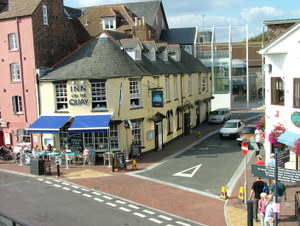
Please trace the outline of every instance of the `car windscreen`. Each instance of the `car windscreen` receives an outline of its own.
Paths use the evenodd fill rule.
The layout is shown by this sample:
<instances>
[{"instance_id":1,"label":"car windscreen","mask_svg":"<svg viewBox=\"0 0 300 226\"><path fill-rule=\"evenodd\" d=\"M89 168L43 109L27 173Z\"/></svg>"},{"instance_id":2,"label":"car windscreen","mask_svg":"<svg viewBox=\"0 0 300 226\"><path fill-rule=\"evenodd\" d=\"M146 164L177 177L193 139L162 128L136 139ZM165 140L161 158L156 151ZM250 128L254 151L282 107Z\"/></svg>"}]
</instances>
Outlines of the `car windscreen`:
<instances>
[{"instance_id":1,"label":"car windscreen","mask_svg":"<svg viewBox=\"0 0 300 226\"><path fill-rule=\"evenodd\" d=\"M209 114L211 115L223 115L226 113L223 111L214 111Z\"/></svg>"},{"instance_id":2,"label":"car windscreen","mask_svg":"<svg viewBox=\"0 0 300 226\"><path fill-rule=\"evenodd\" d=\"M255 127L244 127L242 131L243 134L254 134L256 129Z\"/></svg>"},{"instance_id":3,"label":"car windscreen","mask_svg":"<svg viewBox=\"0 0 300 226\"><path fill-rule=\"evenodd\" d=\"M237 122L226 122L223 126L223 128L237 128Z\"/></svg>"}]
</instances>

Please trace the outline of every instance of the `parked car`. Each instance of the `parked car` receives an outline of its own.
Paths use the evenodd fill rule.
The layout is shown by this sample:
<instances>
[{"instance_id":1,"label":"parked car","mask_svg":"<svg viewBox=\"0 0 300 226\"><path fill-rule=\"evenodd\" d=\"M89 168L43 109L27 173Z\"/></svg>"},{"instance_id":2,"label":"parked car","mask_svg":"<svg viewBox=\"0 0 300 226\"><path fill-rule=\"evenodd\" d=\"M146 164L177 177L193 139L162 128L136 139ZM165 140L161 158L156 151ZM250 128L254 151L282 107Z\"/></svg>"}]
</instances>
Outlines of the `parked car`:
<instances>
[{"instance_id":1,"label":"parked car","mask_svg":"<svg viewBox=\"0 0 300 226\"><path fill-rule=\"evenodd\" d=\"M210 114L208 118L208 122L211 123L223 123L230 119L231 117L231 112L230 108L220 108L215 110L211 112L210 113Z\"/></svg>"},{"instance_id":2,"label":"parked car","mask_svg":"<svg viewBox=\"0 0 300 226\"><path fill-rule=\"evenodd\" d=\"M227 138L235 138L239 137L242 131L245 126L245 123L240 119L231 119L224 123L224 124L221 128L219 132L219 135L220 139Z\"/></svg>"},{"instance_id":3,"label":"parked car","mask_svg":"<svg viewBox=\"0 0 300 226\"><path fill-rule=\"evenodd\" d=\"M244 141L256 140L255 139L255 135L256 125L254 124L249 124L245 125L241 132L240 136L237 140L239 144Z\"/></svg>"}]
</instances>

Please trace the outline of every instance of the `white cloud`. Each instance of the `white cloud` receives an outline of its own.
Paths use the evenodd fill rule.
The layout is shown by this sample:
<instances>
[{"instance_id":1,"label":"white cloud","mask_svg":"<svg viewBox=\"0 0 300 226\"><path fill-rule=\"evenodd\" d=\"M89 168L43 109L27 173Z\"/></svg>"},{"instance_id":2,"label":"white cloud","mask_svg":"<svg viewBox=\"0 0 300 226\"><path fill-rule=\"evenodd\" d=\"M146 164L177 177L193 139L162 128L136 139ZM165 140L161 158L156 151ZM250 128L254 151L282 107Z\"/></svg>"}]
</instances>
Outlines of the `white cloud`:
<instances>
[{"instance_id":1,"label":"white cloud","mask_svg":"<svg viewBox=\"0 0 300 226\"><path fill-rule=\"evenodd\" d=\"M292 16L296 18L299 18L300 16L300 9L295 9L297 10L293 10L291 13Z\"/></svg>"},{"instance_id":2,"label":"white cloud","mask_svg":"<svg viewBox=\"0 0 300 226\"><path fill-rule=\"evenodd\" d=\"M265 20L267 20L279 18L284 14L284 12L275 8L266 6L265 7L257 8L247 8L242 10L240 14L242 18L243 18L249 23L256 23L261 22Z\"/></svg>"}]
</instances>

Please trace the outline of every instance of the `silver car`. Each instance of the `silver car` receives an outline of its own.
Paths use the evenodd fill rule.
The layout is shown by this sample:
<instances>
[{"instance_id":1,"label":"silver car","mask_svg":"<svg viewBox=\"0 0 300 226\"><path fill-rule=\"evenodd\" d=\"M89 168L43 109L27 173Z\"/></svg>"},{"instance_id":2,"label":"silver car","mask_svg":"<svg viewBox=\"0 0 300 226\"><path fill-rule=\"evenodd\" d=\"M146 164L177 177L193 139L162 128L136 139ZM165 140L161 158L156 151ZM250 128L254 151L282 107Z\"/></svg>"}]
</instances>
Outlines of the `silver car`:
<instances>
[{"instance_id":1,"label":"silver car","mask_svg":"<svg viewBox=\"0 0 300 226\"><path fill-rule=\"evenodd\" d=\"M210 123L223 123L230 119L231 117L231 112L230 108L220 108L218 109L217 109L211 112L209 116L208 121Z\"/></svg>"},{"instance_id":2,"label":"silver car","mask_svg":"<svg viewBox=\"0 0 300 226\"><path fill-rule=\"evenodd\" d=\"M219 135L220 139L227 138L235 138L239 137L242 131L245 126L245 124L242 120L238 119L230 119L232 120L228 120L222 127L219 132Z\"/></svg>"}]
</instances>

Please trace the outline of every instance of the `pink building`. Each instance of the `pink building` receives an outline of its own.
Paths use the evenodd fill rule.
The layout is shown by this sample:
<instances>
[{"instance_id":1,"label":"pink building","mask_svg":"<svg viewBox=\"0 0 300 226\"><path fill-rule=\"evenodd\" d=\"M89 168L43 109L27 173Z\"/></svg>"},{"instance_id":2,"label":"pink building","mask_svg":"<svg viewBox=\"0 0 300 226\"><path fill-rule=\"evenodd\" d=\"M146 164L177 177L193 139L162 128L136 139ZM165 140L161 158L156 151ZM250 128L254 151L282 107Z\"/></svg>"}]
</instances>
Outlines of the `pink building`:
<instances>
[{"instance_id":1,"label":"pink building","mask_svg":"<svg viewBox=\"0 0 300 226\"><path fill-rule=\"evenodd\" d=\"M24 130L39 117L39 113L38 107L40 102L37 88L37 81L41 72L50 67L72 51L77 48L77 38L75 30L72 24L64 13L63 0L0 0L0 78L1 76L0 89L1 96L0 103L0 145L6 144L14 146L21 143L39 143L39 140L33 140L31 135Z\"/></svg>"}]
</instances>

